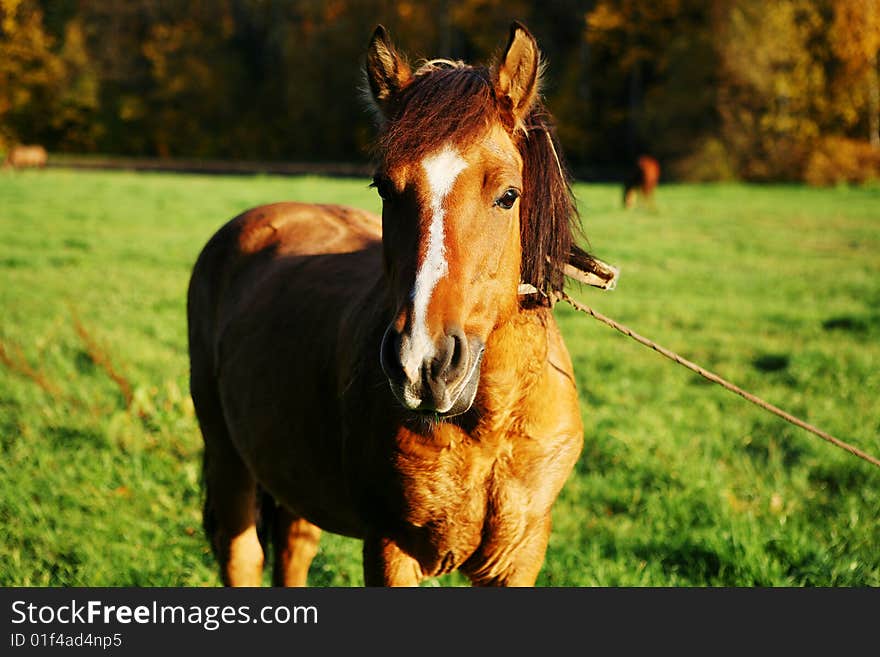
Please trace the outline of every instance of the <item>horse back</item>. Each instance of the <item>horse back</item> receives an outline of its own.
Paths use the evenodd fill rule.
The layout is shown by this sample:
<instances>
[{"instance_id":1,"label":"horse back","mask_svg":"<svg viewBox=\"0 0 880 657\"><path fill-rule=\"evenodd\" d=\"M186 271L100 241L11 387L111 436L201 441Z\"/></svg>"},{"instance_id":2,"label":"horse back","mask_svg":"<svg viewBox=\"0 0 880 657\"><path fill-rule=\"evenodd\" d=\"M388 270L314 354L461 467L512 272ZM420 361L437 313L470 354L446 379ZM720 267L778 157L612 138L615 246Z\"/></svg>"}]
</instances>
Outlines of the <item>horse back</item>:
<instances>
[{"instance_id":1,"label":"horse back","mask_svg":"<svg viewBox=\"0 0 880 657\"><path fill-rule=\"evenodd\" d=\"M209 351L216 351L216 342L229 323L234 322L245 312L256 313L264 320L266 314L287 312L289 305L314 297L343 304L355 295L367 278L374 279L378 274L382 219L368 212L343 206L307 204L288 202L255 207L232 219L215 233L202 250L193 269L188 292L188 315L191 343L212 347ZM313 306L296 313L301 318L320 313L321 306ZM219 364L211 362L212 370Z\"/></svg>"}]
</instances>

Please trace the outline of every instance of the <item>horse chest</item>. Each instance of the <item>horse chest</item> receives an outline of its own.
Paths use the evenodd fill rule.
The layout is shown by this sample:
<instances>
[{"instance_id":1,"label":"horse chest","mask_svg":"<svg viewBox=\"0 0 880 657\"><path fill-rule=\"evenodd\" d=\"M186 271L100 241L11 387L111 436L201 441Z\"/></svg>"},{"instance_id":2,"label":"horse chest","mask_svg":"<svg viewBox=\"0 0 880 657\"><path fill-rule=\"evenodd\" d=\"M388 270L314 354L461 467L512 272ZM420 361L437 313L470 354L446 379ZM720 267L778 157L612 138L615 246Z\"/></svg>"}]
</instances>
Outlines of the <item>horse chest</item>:
<instances>
[{"instance_id":1,"label":"horse chest","mask_svg":"<svg viewBox=\"0 0 880 657\"><path fill-rule=\"evenodd\" d=\"M442 574L459 567L476 554L482 562L499 560L510 545L523 541L534 529L531 519L539 516L532 488L535 482L522 473L512 444L508 443L501 447L490 447L473 443L444 448L429 455L425 446L410 446L399 453L396 459L396 468L400 477L404 523L399 540L418 561L426 575ZM541 454L533 454L529 466L534 466L535 456L539 462Z\"/></svg>"}]
</instances>

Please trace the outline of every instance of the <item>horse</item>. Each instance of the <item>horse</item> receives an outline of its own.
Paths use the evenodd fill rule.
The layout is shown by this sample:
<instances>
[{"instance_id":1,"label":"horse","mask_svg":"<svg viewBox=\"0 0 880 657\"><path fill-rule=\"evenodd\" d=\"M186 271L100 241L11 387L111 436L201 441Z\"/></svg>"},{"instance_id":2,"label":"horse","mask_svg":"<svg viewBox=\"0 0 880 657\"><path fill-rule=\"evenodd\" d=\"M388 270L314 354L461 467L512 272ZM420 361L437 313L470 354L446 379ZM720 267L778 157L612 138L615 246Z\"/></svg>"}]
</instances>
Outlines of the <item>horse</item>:
<instances>
[{"instance_id":1,"label":"horse","mask_svg":"<svg viewBox=\"0 0 880 657\"><path fill-rule=\"evenodd\" d=\"M11 148L7 154L3 164L3 168L43 168L47 165L48 159L48 155L46 150L43 146L37 145L16 145Z\"/></svg>"},{"instance_id":2,"label":"horse","mask_svg":"<svg viewBox=\"0 0 880 657\"><path fill-rule=\"evenodd\" d=\"M458 570L474 585L533 586L543 565L551 527L551 508L581 453L584 432L572 363L552 313L553 294L563 288L565 265L592 265L592 256L578 246L580 221L551 117L539 97L541 62L537 42L524 25L513 23L504 53L490 66L435 59L411 68L380 24L367 46L365 87L378 117L373 186L382 200L382 216L345 206L284 202L255 207L227 222L207 242L193 267L187 300L191 395L203 437L204 525L225 585L259 586L270 545L273 585L304 586L323 531L361 539L365 586L416 586L425 579Z\"/></svg>"},{"instance_id":3,"label":"horse","mask_svg":"<svg viewBox=\"0 0 880 657\"><path fill-rule=\"evenodd\" d=\"M634 207L637 195L640 193L643 200L649 205L653 207L654 203L653 193L660 179L660 165L655 158L647 155L643 155L638 157L634 167L624 182L623 204L626 209Z\"/></svg>"}]
</instances>

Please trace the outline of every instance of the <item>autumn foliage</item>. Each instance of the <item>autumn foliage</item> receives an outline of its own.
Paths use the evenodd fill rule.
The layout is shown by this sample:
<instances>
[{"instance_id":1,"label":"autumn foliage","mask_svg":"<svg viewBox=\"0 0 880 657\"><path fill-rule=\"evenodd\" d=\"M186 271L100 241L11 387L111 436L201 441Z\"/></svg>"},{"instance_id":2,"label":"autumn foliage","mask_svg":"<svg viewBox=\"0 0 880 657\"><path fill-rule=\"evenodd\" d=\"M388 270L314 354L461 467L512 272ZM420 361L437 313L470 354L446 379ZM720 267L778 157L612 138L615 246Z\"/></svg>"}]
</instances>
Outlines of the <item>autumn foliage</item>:
<instances>
[{"instance_id":1,"label":"autumn foliage","mask_svg":"<svg viewBox=\"0 0 880 657\"><path fill-rule=\"evenodd\" d=\"M491 59L512 18L525 22L541 42L548 65L543 92L571 164L582 179L622 176L638 154L651 153L662 163L666 179L806 180L819 184L876 179L875 154L880 148L880 0L570 0L548 3L513 0L328 0L195 0L188 2L73 0L0 0L0 151L19 143L43 143L49 150L147 156L312 161L362 161L368 157L372 120L361 101L363 53L375 23L385 23L406 52L474 61Z\"/></svg>"}]
</instances>

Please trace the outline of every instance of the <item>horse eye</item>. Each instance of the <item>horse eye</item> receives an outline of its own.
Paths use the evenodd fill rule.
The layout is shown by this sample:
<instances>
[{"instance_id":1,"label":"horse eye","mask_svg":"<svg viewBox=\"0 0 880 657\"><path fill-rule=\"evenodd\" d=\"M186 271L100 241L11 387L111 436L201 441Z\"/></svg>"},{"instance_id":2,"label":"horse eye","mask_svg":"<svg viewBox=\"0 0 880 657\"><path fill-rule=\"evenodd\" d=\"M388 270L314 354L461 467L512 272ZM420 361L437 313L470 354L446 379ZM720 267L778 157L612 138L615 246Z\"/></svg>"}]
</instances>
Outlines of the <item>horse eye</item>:
<instances>
[{"instance_id":1,"label":"horse eye","mask_svg":"<svg viewBox=\"0 0 880 657\"><path fill-rule=\"evenodd\" d=\"M507 210L511 209L521 194L515 189L512 188L505 191L495 202L495 204L503 209Z\"/></svg>"},{"instance_id":2,"label":"horse eye","mask_svg":"<svg viewBox=\"0 0 880 657\"><path fill-rule=\"evenodd\" d=\"M392 195L392 185L389 179L378 175L374 177L372 182L369 186L376 189L380 197L384 202L390 199Z\"/></svg>"}]
</instances>

